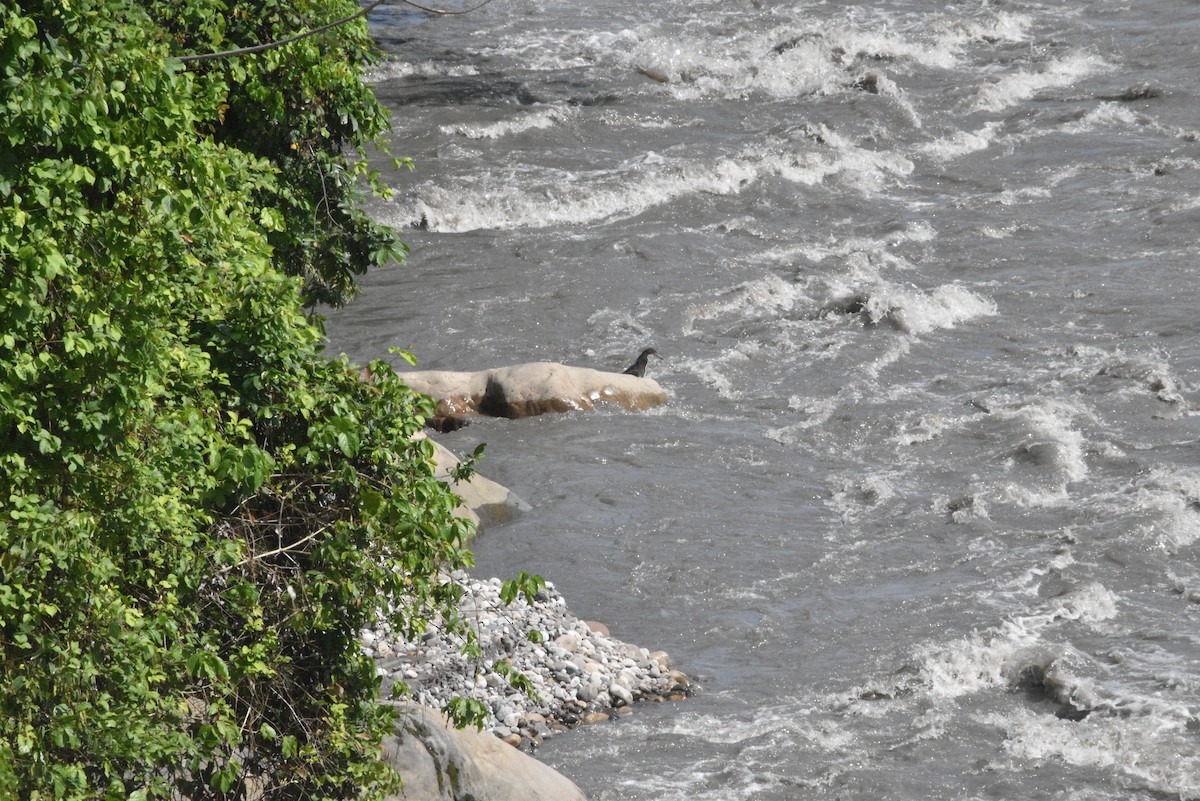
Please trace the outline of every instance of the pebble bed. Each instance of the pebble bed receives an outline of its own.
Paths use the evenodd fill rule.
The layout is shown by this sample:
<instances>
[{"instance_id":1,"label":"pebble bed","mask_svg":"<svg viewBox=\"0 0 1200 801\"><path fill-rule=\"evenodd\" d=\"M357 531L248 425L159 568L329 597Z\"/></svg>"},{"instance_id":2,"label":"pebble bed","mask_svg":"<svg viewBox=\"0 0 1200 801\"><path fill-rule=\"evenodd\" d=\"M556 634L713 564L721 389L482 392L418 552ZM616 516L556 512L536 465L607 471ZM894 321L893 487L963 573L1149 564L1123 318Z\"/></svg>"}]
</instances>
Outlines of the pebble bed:
<instances>
[{"instance_id":1,"label":"pebble bed","mask_svg":"<svg viewBox=\"0 0 1200 801\"><path fill-rule=\"evenodd\" d=\"M629 711L637 700L678 700L690 693L688 676L674 669L666 652L655 652L613 639L602 625L585 623L570 612L562 595L548 582L529 604L523 597L506 606L500 599L501 579L474 580L460 570L449 577L464 589L459 612L475 626L482 655L470 660L461 653L462 637L450 637L433 627L417 642L396 641L386 623L361 631L364 652L375 658L386 699L394 682L406 683L415 701L439 709L455 696L481 700L491 712L485 727L513 746L530 748L577 724L598 722ZM515 690L492 666L504 660L534 683L533 696Z\"/></svg>"}]
</instances>

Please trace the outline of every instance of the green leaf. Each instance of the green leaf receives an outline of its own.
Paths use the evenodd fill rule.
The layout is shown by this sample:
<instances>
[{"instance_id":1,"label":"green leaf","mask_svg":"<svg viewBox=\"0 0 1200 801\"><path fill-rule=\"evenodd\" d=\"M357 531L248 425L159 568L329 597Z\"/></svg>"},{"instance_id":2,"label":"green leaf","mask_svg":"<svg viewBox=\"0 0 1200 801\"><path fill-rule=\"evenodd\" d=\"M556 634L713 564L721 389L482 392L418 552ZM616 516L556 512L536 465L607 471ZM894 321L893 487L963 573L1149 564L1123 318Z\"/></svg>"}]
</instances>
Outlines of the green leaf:
<instances>
[{"instance_id":1,"label":"green leaf","mask_svg":"<svg viewBox=\"0 0 1200 801\"><path fill-rule=\"evenodd\" d=\"M260 213L259 222L266 230L279 232L286 230L286 220L283 214L274 208L263 207Z\"/></svg>"},{"instance_id":2,"label":"green leaf","mask_svg":"<svg viewBox=\"0 0 1200 801\"><path fill-rule=\"evenodd\" d=\"M282 756L286 759L292 759L298 754L298 742L296 737L292 735L285 735L281 741L281 750Z\"/></svg>"},{"instance_id":3,"label":"green leaf","mask_svg":"<svg viewBox=\"0 0 1200 801\"><path fill-rule=\"evenodd\" d=\"M388 352L399 357L411 366L416 366L417 362L417 359L415 355L409 351L398 347L389 347Z\"/></svg>"}]
</instances>

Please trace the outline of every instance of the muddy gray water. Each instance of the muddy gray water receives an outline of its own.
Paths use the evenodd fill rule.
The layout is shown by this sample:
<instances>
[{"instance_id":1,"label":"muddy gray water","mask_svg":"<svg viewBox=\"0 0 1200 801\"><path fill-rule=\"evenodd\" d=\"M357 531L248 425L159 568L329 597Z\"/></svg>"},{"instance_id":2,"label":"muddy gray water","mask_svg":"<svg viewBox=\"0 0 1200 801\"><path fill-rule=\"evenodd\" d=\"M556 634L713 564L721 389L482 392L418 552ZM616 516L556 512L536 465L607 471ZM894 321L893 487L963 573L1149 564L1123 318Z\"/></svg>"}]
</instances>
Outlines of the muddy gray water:
<instances>
[{"instance_id":1,"label":"muddy gray water","mask_svg":"<svg viewBox=\"0 0 1200 801\"><path fill-rule=\"evenodd\" d=\"M405 346L428 368L476 369L544 359L620 371L647 345L665 356L650 372L671 394L669 405L639 416L614 411L479 422L440 439L463 452L487 442L483 471L534 504L531 513L478 539L479 574L540 573L556 582L578 615L608 621L616 637L669 651L702 688L687 702L639 707L634 715L556 738L538 752L597 799L1103 799L1200 798L1200 354L1196 333L1200 157L1200 16L1194 3L894 2L872 5L674 0L648 5L497 0L470 16L427 20L386 5L371 20L390 59L372 78L394 115L396 150L415 159L417 171L391 176L397 195L373 211L407 233L409 263L367 276L360 300L328 316L331 347L361 362Z\"/></svg>"}]
</instances>

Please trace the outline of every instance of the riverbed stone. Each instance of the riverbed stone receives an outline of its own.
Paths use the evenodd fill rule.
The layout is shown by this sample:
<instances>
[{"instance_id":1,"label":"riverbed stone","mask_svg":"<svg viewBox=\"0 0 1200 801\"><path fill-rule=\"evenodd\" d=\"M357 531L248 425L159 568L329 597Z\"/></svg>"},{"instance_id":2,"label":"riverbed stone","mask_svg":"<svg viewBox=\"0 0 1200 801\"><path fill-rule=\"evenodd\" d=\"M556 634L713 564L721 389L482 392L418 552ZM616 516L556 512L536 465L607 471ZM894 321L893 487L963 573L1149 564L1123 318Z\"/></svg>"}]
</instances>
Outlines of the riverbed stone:
<instances>
[{"instance_id":1,"label":"riverbed stone","mask_svg":"<svg viewBox=\"0 0 1200 801\"><path fill-rule=\"evenodd\" d=\"M626 687L615 681L608 686L608 692L615 704L619 701L622 705L632 705L633 701L633 697L631 691Z\"/></svg>"},{"instance_id":2,"label":"riverbed stone","mask_svg":"<svg viewBox=\"0 0 1200 801\"><path fill-rule=\"evenodd\" d=\"M573 631L568 632L556 638L555 643L557 646L568 652L573 652L579 650L580 640L579 635Z\"/></svg>"}]
</instances>

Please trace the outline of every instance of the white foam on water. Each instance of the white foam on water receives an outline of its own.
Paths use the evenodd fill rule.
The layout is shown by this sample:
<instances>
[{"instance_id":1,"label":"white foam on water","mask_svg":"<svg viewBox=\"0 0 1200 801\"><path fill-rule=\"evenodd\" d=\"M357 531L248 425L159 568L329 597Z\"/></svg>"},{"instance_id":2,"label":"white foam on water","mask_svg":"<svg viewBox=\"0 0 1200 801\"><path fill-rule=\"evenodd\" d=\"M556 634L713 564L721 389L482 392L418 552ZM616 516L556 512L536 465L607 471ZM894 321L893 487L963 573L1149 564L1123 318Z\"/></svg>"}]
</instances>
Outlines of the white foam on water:
<instances>
[{"instance_id":1,"label":"white foam on water","mask_svg":"<svg viewBox=\"0 0 1200 801\"><path fill-rule=\"evenodd\" d=\"M772 50L776 43L764 37L755 37L736 45L732 52L688 59L681 64L680 49L673 50L666 63L667 74L676 78L669 88L678 99L689 100L710 96L740 99L751 93L761 93L777 98L789 98L826 91L835 91L838 85L849 80L843 67L832 60L827 44L823 42L802 43L776 55Z\"/></svg>"},{"instance_id":2,"label":"white foam on water","mask_svg":"<svg viewBox=\"0 0 1200 801\"><path fill-rule=\"evenodd\" d=\"M1013 224L999 227L988 225L983 226L979 229L979 233L983 236L990 239L1007 239L1018 233L1030 230L1028 226L1019 224Z\"/></svg>"},{"instance_id":3,"label":"white foam on water","mask_svg":"<svg viewBox=\"0 0 1200 801\"><path fill-rule=\"evenodd\" d=\"M1161 402L1183 406L1188 405L1183 395L1184 383L1172 368L1169 354L1159 351L1127 353L1119 348L1112 351L1086 346L1078 346L1071 354L1080 362L1077 371L1091 371L1090 376L1108 378L1126 382L1131 392L1152 392Z\"/></svg>"},{"instance_id":4,"label":"white foam on water","mask_svg":"<svg viewBox=\"0 0 1200 801\"><path fill-rule=\"evenodd\" d=\"M764 252L762 258L786 264L798 256L819 263L832 259L843 259L846 265L837 272L841 283L830 281L831 295L853 293L851 283L855 280L870 280L879 278L882 269L909 270L916 266L902 253L902 246L909 243L927 243L937 239L938 231L926 220L906 224L878 237L845 237L831 238L827 243L808 243Z\"/></svg>"},{"instance_id":5,"label":"white foam on water","mask_svg":"<svg viewBox=\"0 0 1200 801\"><path fill-rule=\"evenodd\" d=\"M914 339L910 337L903 337L891 342L881 355L858 368L861 374L870 381L877 381L885 369L899 362L902 358L910 353Z\"/></svg>"},{"instance_id":6,"label":"white foam on water","mask_svg":"<svg viewBox=\"0 0 1200 801\"><path fill-rule=\"evenodd\" d=\"M931 644L918 649L916 654L922 679L929 695L935 698L953 698L1012 683L1032 666L1044 666L1064 654L1064 646L1053 646L1043 642L1042 634L1053 625L1066 620L1088 625L1112 619L1117 615L1117 597L1103 586L1093 581L1046 603L1042 610L1027 615L1015 616L983 631L943 644Z\"/></svg>"},{"instance_id":7,"label":"white foam on water","mask_svg":"<svg viewBox=\"0 0 1200 801\"><path fill-rule=\"evenodd\" d=\"M583 46L594 62L619 60L630 70L639 70L665 85L661 88L683 101L714 96L739 101L756 94L781 99L805 95L858 91L865 66L878 75L873 66L885 61L900 64L902 69L921 68L952 69L958 64L964 48L988 36L999 38L1020 28L1015 17L983 19L974 26L936 24L935 29L898 30L877 14L867 18L851 10L844 18L797 25L794 14L781 23L768 17L757 24L715 27L698 21L683 28L665 29L657 24L637 26L614 33L591 35ZM873 84L879 94L894 99L920 125L915 112L893 83L884 77Z\"/></svg>"},{"instance_id":8,"label":"white foam on water","mask_svg":"<svg viewBox=\"0 0 1200 801\"><path fill-rule=\"evenodd\" d=\"M763 434L767 439L787 447L806 451L823 452L829 445L820 441L820 429L844 404L849 403L861 396L861 391L855 386L848 384L841 388L837 394L823 397L804 397L797 395L789 396L788 408L798 416L803 417L800 421L783 426L778 426L767 429Z\"/></svg>"},{"instance_id":9,"label":"white foam on water","mask_svg":"<svg viewBox=\"0 0 1200 801\"><path fill-rule=\"evenodd\" d=\"M1170 570L1167 573L1168 580L1172 583L1174 591L1191 603L1200 603L1200 574L1194 574L1181 576Z\"/></svg>"},{"instance_id":10,"label":"white foam on water","mask_svg":"<svg viewBox=\"0 0 1200 801\"><path fill-rule=\"evenodd\" d=\"M1106 102L1090 110L1079 119L1064 124L1059 128L1062 132L1072 134L1083 134L1095 131L1118 127L1138 127L1138 116L1125 104L1114 102Z\"/></svg>"},{"instance_id":11,"label":"white foam on water","mask_svg":"<svg viewBox=\"0 0 1200 801\"><path fill-rule=\"evenodd\" d=\"M1014 470L1020 465L1028 463L1044 473L1046 480L1029 483L1009 483L1002 488L1002 497L1021 506L1036 508L1057 506L1069 501L1068 484L1082 480L1089 474L1087 442L1083 434L1075 425L1078 418L1093 419L1094 415L1080 402L1051 398L1039 398L1031 402L1020 399L988 402L988 420L1008 424L1015 430L1005 433L1005 440L1016 445L1007 463L1008 470Z\"/></svg>"},{"instance_id":12,"label":"white foam on water","mask_svg":"<svg viewBox=\"0 0 1200 801\"><path fill-rule=\"evenodd\" d=\"M767 437L782 444L794 444L794 438L790 435L824 424L841 405L839 396L830 396L815 398L803 398L796 395L791 395L788 402L790 410L808 415L808 419L783 428L772 429L767 432Z\"/></svg>"},{"instance_id":13,"label":"white foam on water","mask_svg":"<svg viewBox=\"0 0 1200 801\"><path fill-rule=\"evenodd\" d=\"M958 69L965 50L982 42L1023 41L1031 21L1025 14L1002 13L973 19L933 17L931 24L899 30L878 14L863 16L858 8L842 20L825 20L818 24L797 26L793 21L765 28L753 26L759 32L714 36L711 30L696 35L673 32L668 36L649 26L620 32L620 42L594 40L596 49L627 53L632 65L656 76L680 100L714 96L738 100L757 93L779 98L860 90L865 66L874 76L874 90L894 100L918 128L921 119L900 89L874 66L885 61L900 64L902 69Z\"/></svg>"},{"instance_id":14,"label":"white foam on water","mask_svg":"<svg viewBox=\"0 0 1200 801\"><path fill-rule=\"evenodd\" d=\"M553 170L526 169L528 177L523 179L519 174L480 176L473 186L424 186L417 191L422 197L413 208L398 208L400 220L409 222L424 220L430 231L457 232L487 229L543 228L567 224L580 224L630 217L689 194L705 192L720 195L737 194L758 176L752 166L728 158L711 165L685 165L673 170L650 169L642 173L623 176L617 171L597 171L585 174Z\"/></svg>"},{"instance_id":15,"label":"white foam on water","mask_svg":"<svg viewBox=\"0 0 1200 801\"><path fill-rule=\"evenodd\" d=\"M482 229L540 228L626 219L690 195L705 194L720 196L738 195L768 176L813 185L834 174L843 174L847 185L868 193L878 191L889 179L912 172L913 163L899 155L862 149L830 133L831 148L823 152L780 150L778 145L749 147L739 155L708 161L657 158L636 160L611 169L574 173L532 165L478 176L473 181L445 186L426 184L416 188L417 202L392 203L389 223L399 226L417 224L439 232L459 232Z\"/></svg>"},{"instance_id":16,"label":"white foam on water","mask_svg":"<svg viewBox=\"0 0 1200 801\"><path fill-rule=\"evenodd\" d=\"M741 398L741 392L726 373L725 368L731 364L745 363L756 347L758 343L742 343L738 346L728 349L715 358L687 359L672 362L672 366L677 369L691 373L721 396L728 398Z\"/></svg>"},{"instance_id":17,"label":"white foam on water","mask_svg":"<svg viewBox=\"0 0 1200 801\"><path fill-rule=\"evenodd\" d=\"M949 511L952 521L961 525L977 520L985 521L990 519L990 509L988 504L983 498L976 495L967 495L952 499L948 499L940 506Z\"/></svg>"},{"instance_id":18,"label":"white foam on water","mask_svg":"<svg viewBox=\"0 0 1200 801\"><path fill-rule=\"evenodd\" d=\"M830 307L845 306L852 302L873 325L888 323L906 334L917 336L941 329L953 328L964 322L997 314L998 310L994 302L958 284L947 284L927 290L908 284L898 284L880 279L862 282L852 281L847 282L836 278L830 280L827 292ZM848 260L853 277L869 276L876 271L865 254L857 254Z\"/></svg>"},{"instance_id":19,"label":"white foam on water","mask_svg":"<svg viewBox=\"0 0 1200 801\"><path fill-rule=\"evenodd\" d=\"M1089 53L1077 52L1046 63L1040 70L1021 70L1007 74L995 82L985 85L978 90L972 110L998 112L1018 104L1034 96L1043 90L1070 86L1087 77L1111 69L1110 65L1098 56Z\"/></svg>"},{"instance_id":20,"label":"white foam on water","mask_svg":"<svg viewBox=\"0 0 1200 801\"><path fill-rule=\"evenodd\" d=\"M1051 189L1044 187L1034 187L1030 186L1017 189L1005 190L996 194L992 200L1003 206L1015 206L1030 200L1049 199L1052 195Z\"/></svg>"},{"instance_id":21,"label":"white foam on water","mask_svg":"<svg viewBox=\"0 0 1200 801\"><path fill-rule=\"evenodd\" d=\"M496 122L475 124L462 123L455 125L440 126L441 132L448 135L456 135L471 139L497 139L531 130L549 129L566 121L577 114L574 108L555 106L523 112L513 118Z\"/></svg>"},{"instance_id":22,"label":"white foam on water","mask_svg":"<svg viewBox=\"0 0 1200 801\"><path fill-rule=\"evenodd\" d=\"M912 174L915 168L914 163L901 153L887 150L874 150L859 146L847 138L821 125L816 128L822 141L834 151L835 157L825 156L823 170L819 159L816 166L806 159L786 158L778 160L776 170L781 177L795 183L812 184L815 174L838 174L847 185L869 195L879 192L890 180Z\"/></svg>"},{"instance_id":23,"label":"white foam on water","mask_svg":"<svg viewBox=\"0 0 1200 801\"><path fill-rule=\"evenodd\" d=\"M963 44L983 42L992 43L1001 41L1015 43L1027 40L1029 28L1034 24L1032 18L1025 14L1010 12L1002 12L980 18L962 18L956 14L952 16L944 35Z\"/></svg>"},{"instance_id":24,"label":"white foam on water","mask_svg":"<svg viewBox=\"0 0 1200 801\"><path fill-rule=\"evenodd\" d=\"M804 185L817 185L836 175L845 187L873 196L914 170L915 164L902 153L865 147L825 126L805 124L786 138L771 136L743 147L738 153L714 159L694 159L649 152L607 168L572 172L536 164L516 164L443 185L425 183L406 193L406 198L382 207L388 222L397 226L417 224L434 231L457 232L481 229L535 228L622 220L693 195L735 196L747 191L763 180L773 178ZM575 109L555 107L528 112L509 120L472 126L450 126L445 130L472 139L496 138L535 128L552 127L579 113Z\"/></svg>"},{"instance_id":25,"label":"white foam on water","mask_svg":"<svg viewBox=\"0 0 1200 801\"><path fill-rule=\"evenodd\" d=\"M660 770L634 779L610 777L605 783L605 787L611 787L615 795L604 794L604 798L628 799L635 798L658 799L681 799L687 801L742 801L777 796L779 792L793 793L799 788L814 789L829 782L828 778L798 779L777 774L774 770L755 763L749 758L732 760L722 757L715 759L702 759L664 771Z\"/></svg>"},{"instance_id":26,"label":"white foam on water","mask_svg":"<svg viewBox=\"0 0 1200 801\"><path fill-rule=\"evenodd\" d=\"M720 744L736 744L748 742L774 733L786 733L792 742L813 744L825 750L845 749L856 745L856 736L833 720L811 708L792 703L785 705L754 709L749 717L719 718L706 714L684 713L676 717L669 731L673 734Z\"/></svg>"},{"instance_id":27,"label":"white foam on water","mask_svg":"<svg viewBox=\"0 0 1200 801\"><path fill-rule=\"evenodd\" d=\"M923 414L915 423L901 423L896 434L891 440L903 447L929 442L939 437L948 429L958 428L961 423L961 419L940 413Z\"/></svg>"},{"instance_id":28,"label":"white foam on water","mask_svg":"<svg viewBox=\"0 0 1200 801\"><path fill-rule=\"evenodd\" d=\"M779 276L771 274L762 278L739 284L712 300L690 306L685 313L684 334L697 335L696 321L711 320L732 316L739 320L746 320L784 315L791 311L797 304L810 301L802 284L788 282Z\"/></svg>"},{"instance_id":29,"label":"white foam on water","mask_svg":"<svg viewBox=\"0 0 1200 801\"><path fill-rule=\"evenodd\" d=\"M870 290L865 309L874 323L886 319L895 324L900 330L910 334L924 334L938 329L951 328L965 321L997 314L997 308L994 302L956 284L942 285L928 292L914 287L883 283Z\"/></svg>"},{"instance_id":30,"label":"white foam on water","mask_svg":"<svg viewBox=\"0 0 1200 801\"><path fill-rule=\"evenodd\" d=\"M755 36L746 36L736 40L717 40L710 36L671 38L652 36L638 42L629 52L635 67L666 81L666 89L678 100L688 101L712 96L739 99L750 93L763 93L780 99L819 92L845 79L843 69L832 61L827 47L821 42L802 43L776 55L772 48L787 34L777 30Z\"/></svg>"},{"instance_id":31,"label":"white foam on water","mask_svg":"<svg viewBox=\"0 0 1200 801\"><path fill-rule=\"evenodd\" d=\"M1155 715L1125 716L1090 715L1082 721L1071 721L1025 709L1018 709L1006 714L993 713L984 719L1006 733L1005 747L1010 753L1026 759L1041 760L1053 757L1076 766L1115 769L1134 778L1148 790L1182 799L1200 798L1200 750L1196 746L1195 734L1189 731L1184 722Z\"/></svg>"},{"instance_id":32,"label":"white foam on water","mask_svg":"<svg viewBox=\"0 0 1200 801\"><path fill-rule=\"evenodd\" d=\"M922 243L933 242L938 236L938 232L931 222L924 220L911 222L885 235L884 241L891 245L896 245L907 242Z\"/></svg>"},{"instance_id":33,"label":"white foam on water","mask_svg":"<svg viewBox=\"0 0 1200 801\"><path fill-rule=\"evenodd\" d=\"M854 522L863 512L888 501L897 495L897 489L890 478L882 473L862 477L856 476L842 479L840 488L833 492L828 504L844 523Z\"/></svg>"},{"instance_id":34,"label":"white foam on water","mask_svg":"<svg viewBox=\"0 0 1200 801\"><path fill-rule=\"evenodd\" d=\"M1156 521L1147 528L1148 536L1156 545L1169 553L1176 553L1200 540L1200 472L1193 469L1159 467L1152 470L1150 475L1137 492L1137 507L1151 512Z\"/></svg>"},{"instance_id":35,"label":"white foam on water","mask_svg":"<svg viewBox=\"0 0 1200 801\"><path fill-rule=\"evenodd\" d=\"M1048 562L1043 565L1031 567L1021 574L1015 577L1004 586L1012 596L1023 595L1032 597L1037 595L1046 576L1053 576L1075 563L1075 559L1069 548L1063 548Z\"/></svg>"},{"instance_id":36,"label":"white foam on water","mask_svg":"<svg viewBox=\"0 0 1200 801\"><path fill-rule=\"evenodd\" d=\"M997 132L1002 124L998 122L991 122L974 131L958 131L948 137L920 144L916 147L917 152L927 155L936 161L944 163L972 153L988 149L995 141Z\"/></svg>"},{"instance_id":37,"label":"white foam on water","mask_svg":"<svg viewBox=\"0 0 1200 801\"><path fill-rule=\"evenodd\" d=\"M602 308L593 313L587 320L591 341L597 343L598 347L587 351L585 355L595 359L596 363L609 365L613 370L621 370L634 357L630 350L630 343L651 342L655 337L655 332L638 317L625 309Z\"/></svg>"},{"instance_id":38,"label":"white foam on water","mask_svg":"<svg viewBox=\"0 0 1200 801\"><path fill-rule=\"evenodd\" d=\"M970 39L957 33L940 36L926 36L923 32L909 36L888 27L868 22L842 31L835 32L833 38L835 48L846 53L845 58L867 57L873 60L891 60L907 62L927 68L952 69L958 66L963 46Z\"/></svg>"},{"instance_id":39,"label":"white foam on water","mask_svg":"<svg viewBox=\"0 0 1200 801\"><path fill-rule=\"evenodd\" d=\"M1001 498L1018 506L1032 509L1061 507L1071 502L1071 497L1065 485L1061 484L1050 486L1033 486L1012 484L1004 488Z\"/></svg>"},{"instance_id":40,"label":"white foam on water","mask_svg":"<svg viewBox=\"0 0 1200 801\"><path fill-rule=\"evenodd\" d=\"M451 64L433 61L413 62L392 58L377 65L368 71L365 77L366 83L378 83L388 80L417 76L424 77L464 77L478 75L478 69L472 64Z\"/></svg>"}]
</instances>

